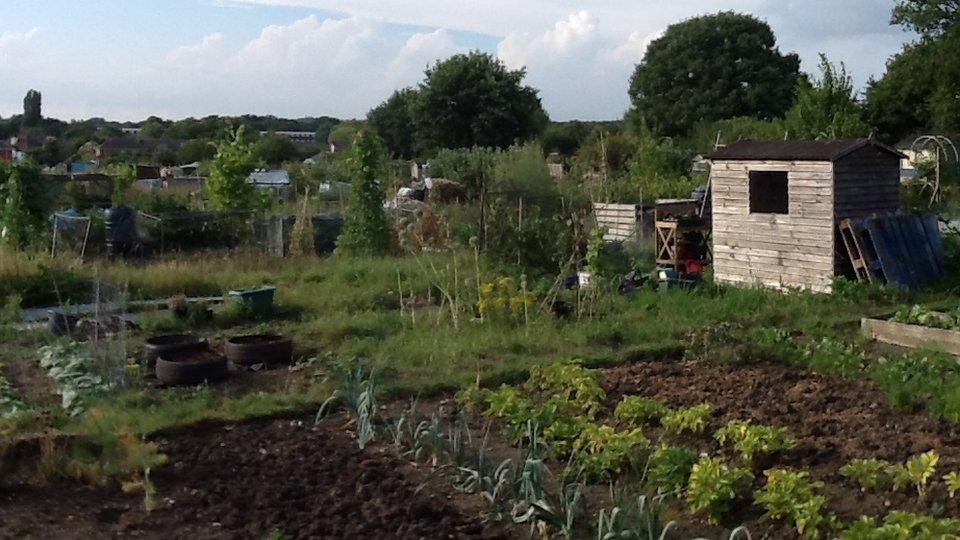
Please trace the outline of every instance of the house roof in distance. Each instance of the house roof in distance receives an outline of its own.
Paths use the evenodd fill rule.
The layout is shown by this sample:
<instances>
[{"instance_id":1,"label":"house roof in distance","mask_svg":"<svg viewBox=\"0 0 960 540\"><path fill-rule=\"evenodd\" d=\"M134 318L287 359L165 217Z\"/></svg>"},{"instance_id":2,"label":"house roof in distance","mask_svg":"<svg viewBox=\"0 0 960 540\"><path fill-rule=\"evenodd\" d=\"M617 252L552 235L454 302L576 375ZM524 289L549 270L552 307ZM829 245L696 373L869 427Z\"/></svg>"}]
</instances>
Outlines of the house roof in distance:
<instances>
[{"instance_id":1,"label":"house roof in distance","mask_svg":"<svg viewBox=\"0 0 960 540\"><path fill-rule=\"evenodd\" d=\"M785 161L835 161L855 151L868 146L872 146L901 158L905 157L900 152L871 139L847 139L843 140L829 140L807 141L794 140L780 141L760 141L746 140L738 141L717 150L706 157L711 160L716 161L733 160L756 161L768 160Z\"/></svg>"},{"instance_id":2,"label":"house roof in distance","mask_svg":"<svg viewBox=\"0 0 960 540\"><path fill-rule=\"evenodd\" d=\"M272 170L270 171L256 171L250 174L247 178L247 183L262 186L284 186L292 184L287 170Z\"/></svg>"}]
</instances>

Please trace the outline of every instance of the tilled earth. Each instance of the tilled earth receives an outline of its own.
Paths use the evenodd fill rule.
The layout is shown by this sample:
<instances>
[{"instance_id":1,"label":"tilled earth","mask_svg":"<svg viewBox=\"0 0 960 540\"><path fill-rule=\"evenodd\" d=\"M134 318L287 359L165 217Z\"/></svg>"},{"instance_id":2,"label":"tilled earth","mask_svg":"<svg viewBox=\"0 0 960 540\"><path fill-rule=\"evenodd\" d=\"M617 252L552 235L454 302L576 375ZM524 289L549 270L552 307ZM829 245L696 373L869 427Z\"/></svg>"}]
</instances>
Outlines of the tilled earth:
<instances>
[{"instance_id":1,"label":"tilled earth","mask_svg":"<svg viewBox=\"0 0 960 540\"><path fill-rule=\"evenodd\" d=\"M731 420L751 420L757 423L788 428L798 444L794 449L763 465L808 470L812 478L824 482L829 509L844 521L853 521L861 515L883 516L892 509L960 516L958 499L948 499L941 488L932 489L927 496L939 502L919 501L916 492L874 494L862 493L839 474L838 469L853 459L877 458L898 462L933 448L941 456L934 482L948 471L960 471L960 431L957 426L918 414L893 410L887 404L883 394L873 383L826 377L784 365L713 366L683 362L639 363L611 370L606 373L609 402L612 407L625 394L655 397L673 407L687 406L708 402L714 406L714 420L709 433ZM760 513L756 509L742 508L737 517L749 521ZM716 446L707 435L699 444L715 451Z\"/></svg>"},{"instance_id":2,"label":"tilled earth","mask_svg":"<svg viewBox=\"0 0 960 540\"><path fill-rule=\"evenodd\" d=\"M47 488L0 488L0 538L94 538L111 537L180 538L260 538L276 533L298 538L496 538L499 534L485 530L474 514L458 506L449 492L436 489L419 489L421 477L406 463L385 450L359 450L355 441L338 425L327 422L315 428L312 421L277 419L233 425L205 425L159 438L161 450L170 457L168 463L151 476L157 490L157 509L148 515L141 510L142 496L125 496L114 490L51 486Z\"/></svg>"}]
</instances>

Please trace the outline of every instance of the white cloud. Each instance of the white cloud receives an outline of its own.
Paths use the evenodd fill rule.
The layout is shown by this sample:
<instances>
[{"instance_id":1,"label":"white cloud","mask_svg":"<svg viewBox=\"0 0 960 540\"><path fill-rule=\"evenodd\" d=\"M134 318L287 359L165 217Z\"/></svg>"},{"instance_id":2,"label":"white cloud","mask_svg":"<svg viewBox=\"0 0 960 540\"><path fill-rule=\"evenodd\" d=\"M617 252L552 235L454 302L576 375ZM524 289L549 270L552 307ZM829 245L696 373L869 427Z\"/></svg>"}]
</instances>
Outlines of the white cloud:
<instances>
[{"instance_id":1,"label":"white cloud","mask_svg":"<svg viewBox=\"0 0 960 540\"><path fill-rule=\"evenodd\" d=\"M166 63L177 68L207 68L215 66L217 62L223 59L223 33L214 33L203 38L199 43L181 46L169 52L166 57Z\"/></svg>"},{"instance_id":2,"label":"white cloud","mask_svg":"<svg viewBox=\"0 0 960 540\"><path fill-rule=\"evenodd\" d=\"M465 52L464 48L458 47L450 33L442 29L427 33L418 33L411 36L391 63L386 73L386 79L393 87L400 88L413 85L421 80L425 70L438 59L446 58L456 53Z\"/></svg>"},{"instance_id":3,"label":"white cloud","mask_svg":"<svg viewBox=\"0 0 960 540\"><path fill-rule=\"evenodd\" d=\"M514 33L505 37L498 47L498 56L511 68L527 67L528 82L541 90L541 97L545 107L555 119L588 118L600 118L611 119L620 117L628 106L627 82L636 64L643 55L650 38L635 31L621 43L604 35L599 19L587 10L567 15L550 29L540 34Z\"/></svg>"},{"instance_id":4,"label":"white cloud","mask_svg":"<svg viewBox=\"0 0 960 540\"><path fill-rule=\"evenodd\" d=\"M34 86L44 92L46 112L68 118L94 115L133 120L154 114L175 117L191 115L257 113L290 116L329 114L344 117L361 116L396 89L418 83L426 66L479 43L497 43L495 52L511 67L528 69L527 83L539 89L548 112L555 118L618 118L628 106L627 89L631 73L649 44L671 24L695 15L730 9L752 13L772 24L782 50L799 52L805 69L815 71L821 50L835 61L845 61L859 86L871 75L881 75L885 61L912 37L887 24L893 0L582 0L486 0L482 2L450 0L202 0L226 7L299 6L343 14L335 17L306 16L289 24L270 25L244 43L230 27L189 43L175 43L147 58L124 54L121 44L107 62L93 42L73 50L59 50L64 42L86 43L82 34L58 41L37 29L0 32L0 113L17 112L21 93ZM165 43L166 36L144 35L154 43ZM474 32L481 36L464 35L456 31Z\"/></svg>"},{"instance_id":5,"label":"white cloud","mask_svg":"<svg viewBox=\"0 0 960 540\"><path fill-rule=\"evenodd\" d=\"M6 69L23 62L28 57L35 57L34 49L41 32L37 27L25 32L9 31L4 31L0 32L0 60Z\"/></svg>"}]
</instances>

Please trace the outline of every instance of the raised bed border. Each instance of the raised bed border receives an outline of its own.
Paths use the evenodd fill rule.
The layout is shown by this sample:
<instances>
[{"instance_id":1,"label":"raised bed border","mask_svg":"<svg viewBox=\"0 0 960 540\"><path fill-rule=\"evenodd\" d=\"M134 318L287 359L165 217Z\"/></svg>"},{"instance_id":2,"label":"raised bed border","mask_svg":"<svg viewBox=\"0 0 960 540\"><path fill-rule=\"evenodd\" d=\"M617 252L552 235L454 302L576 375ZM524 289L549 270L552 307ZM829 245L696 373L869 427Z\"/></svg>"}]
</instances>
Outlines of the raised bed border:
<instances>
[{"instance_id":1,"label":"raised bed border","mask_svg":"<svg viewBox=\"0 0 960 540\"><path fill-rule=\"evenodd\" d=\"M866 336L876 341L908 348L919 349L923 348L943 351L950 354L960 356L960 331L928 327L919 325L894 322L890 321L885 318L871 318L863 317L861 321L861 329Z\"/></svg>"}]
</instances>

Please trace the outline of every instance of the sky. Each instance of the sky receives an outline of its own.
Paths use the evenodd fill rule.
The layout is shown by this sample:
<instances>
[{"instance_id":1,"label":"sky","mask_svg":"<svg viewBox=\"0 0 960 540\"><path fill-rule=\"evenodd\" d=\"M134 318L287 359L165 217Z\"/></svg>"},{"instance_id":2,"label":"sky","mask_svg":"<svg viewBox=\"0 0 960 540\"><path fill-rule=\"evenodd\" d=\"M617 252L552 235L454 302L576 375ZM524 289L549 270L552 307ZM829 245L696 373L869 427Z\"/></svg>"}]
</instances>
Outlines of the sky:
<instances>
[{"instance_id":1,"label":"sky","mask_svg":"<svg viewBox=\"0 0 960 540\"><path fill-rule=\"evenodd\" d=\"M3 0L0 9L0 116L21 113L23 96L31 87L43 93L43 115L67 120L99 117L123 121L142 120L152 115L175 119L211 115L270 114L282 117L329 116L358 119L397 89L418 84L427 66L459 52L479 50L495 54L510 68L527 68L527 83L539 89L544 106L554 120L599 120L620 118L629 105L627 90L634 66L642 60L646 46L671 24L696 15L731 10L754 14L772 25L782 52L798 52L804 72L817 73L818 54L823 52L833 61L844 61L858 87L883 74L887 60L915 37L888 23L893 0L245 0Z\"/></svg>"}]
</instances>

